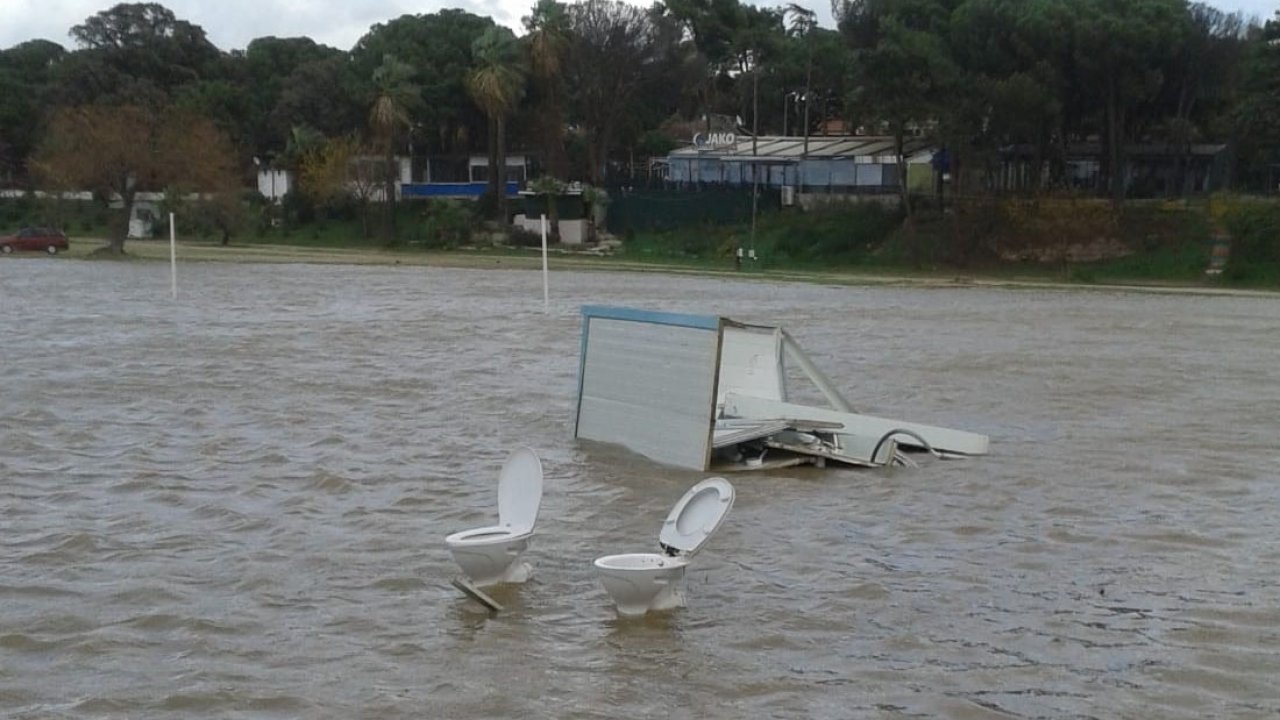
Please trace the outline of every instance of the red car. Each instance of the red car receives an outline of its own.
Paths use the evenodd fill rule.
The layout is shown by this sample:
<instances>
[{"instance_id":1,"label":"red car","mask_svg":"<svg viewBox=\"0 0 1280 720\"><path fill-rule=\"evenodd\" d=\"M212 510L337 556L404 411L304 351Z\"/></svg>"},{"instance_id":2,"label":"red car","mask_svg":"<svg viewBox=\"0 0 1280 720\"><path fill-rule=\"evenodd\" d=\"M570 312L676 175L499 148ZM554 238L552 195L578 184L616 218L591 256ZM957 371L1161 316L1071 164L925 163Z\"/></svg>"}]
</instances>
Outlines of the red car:
<instances>
[{"instance_id":1,"label":"red car","mask_svg":"<svg viewBox=\"0 0 1280 720\"><path fill-rule=\"evenodd\" d=\"M44 251L51 255L68 249L69 245L67 238L64 233L55 229L47 228L23 228L16 235L0 237L0 252L7 254L17 251L25 250L30 251Z\"/></svg>"}]
</instances>

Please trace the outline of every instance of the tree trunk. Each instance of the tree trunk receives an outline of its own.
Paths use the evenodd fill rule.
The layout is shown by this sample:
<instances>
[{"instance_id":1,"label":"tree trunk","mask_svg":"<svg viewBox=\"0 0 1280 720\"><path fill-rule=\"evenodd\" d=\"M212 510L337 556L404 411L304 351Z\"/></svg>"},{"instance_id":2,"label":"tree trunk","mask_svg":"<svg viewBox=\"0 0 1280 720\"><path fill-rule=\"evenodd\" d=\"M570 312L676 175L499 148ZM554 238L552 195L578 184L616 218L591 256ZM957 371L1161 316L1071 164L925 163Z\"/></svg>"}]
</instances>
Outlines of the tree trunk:
<instances>
[{"instance_id":1,"label":"tree trunk","mask_svg":"<svg viewBox=\"0 0 1280 720\"><path fill-rule=\"evenodd\" d=\"M489 136L487 146L487 160L488 164L487 191L493 200L495 209L500 195L498 191L498 175L496 171L497 161L497 117L488 117L488 130Z\"/></svg>"},{"instance_id":2,"label":"tree trunk","mask_svg":"<svg viewBox=\"0 0 1280 720\"><path fill-rule=\"evenodd\" d=\"M753 59L753 91L752 128L752 152L753 156L757 155L759 108L759 93L758 91L759 69Z\"/></svg>"},{"instance_id":3,"label":"tree trunk","mask_svg":"<svg viewBox=\"0 0 1280 720\"><path fill-rule=\"evenodd\" d=\"M1110 184L1110 192L1114 206L1119 208L1123 201L1125 185L1124 170L1122 163L1122 134L1120 125L1123 121L1123 115L1119 108L1118 91L1114 79L1109 79L1107 95L1107 137L1109 165L1108 170L1108 180Z\"/></svg>"},{"instance_id":4,"label":"tree trunk","mask_svg":"<svg viewBox=\"0 0 1280 720\"><path fill-rule=\"evenodd\" d=\"M590 138L587 144L587 159L589 166L587 176L589 182L593 185L599 185L599 175L598 170L599 158L598 143L599 145L598 134Z\"/></svg>"},{"instance_id":5,"label":"tree trunk","mask_svg":"<svg viewBox=\"0 0 1280 720\"><path fill-rule=\"evenodd\" d=\"M544 132L548 159L547 165L552 176L563 180L568 178L569 174L568 160L564 140L564 114L557 99L549 103Z\"/></svg>"},{"instance_id":6,"label":"tree trunk","mask_svg":"<svg viewBox=\"0 0 1280 720\"><path fill-rule=\"evenodd\" d=\"M508 223L507 210L507 195L505 131L504 119L500 116L496 119L497 131L496 173L498 184L497 207L497 219L504 226Z\"/></svg>"},{"instance_id":7,"label":"tree trunk","mask_svg":"<svg viewBox=\"0 0 1280 720\"><path fill-rule=\"evenodd\" d=\"M806 78L804 100L803 125L803 152L802 157L807 157L809 147L810 121L810 117L809 113L811 101L812 57L812 50L810 47L806 70ZM803 192L803 183L801 183L801 192Z\"/></svg>"},{"instance_id":8,"label":"tree trunk","mask_svg":"<svg viewBox=\"0 0 1280 720\"><path fill-rule=\"evenodd\" d=\"M1047 125L1041 127L1037 144L1036 143L1034 170L1029 189L1032 197L1038 197L1042 191L1044 168L1049 151L1051 140Z\"/></svg>"},{"instance_id":9,"label":"tree trunk","mask_svg":"<svg viewBox=\"0 0 1280 720\"><path fill-rule=\"evenodd\" d=\"M559 220L558 207L558 197L552 193L548 193L547 198L547 216L549 239L550 242L559 243L561 239L558 224Z\"/></svg>"},{"instance_id":10,"label":"tree trunk","mask_svg":"<svg viewBox=\"0 0 1280 720\"><path fill-rule=\"evenodd\" d=\"M905 160L905 128L903 123L897 123L895 130L895 146L899 175L899 183L902 206L905 214L909 219L912 215L912 210L908 188L907 167Z\"/></svg>"},{"instance_id":11,"label":"tree trunk","mask_svg":"<svg viewBox=\"0 0 1280 720\"><path fill-rule=\"evenodd\" d=\"M590 175L592 184L598 186L603 184L605 175L604 164L606 163L611 140L612 128L611 124L605 124L590 144L589 154L592 164Z\"/></svg>"},{"instance_id":12,"label":"tree trunk","mask_svg":"<svg viewBox=\"0 0 1280 720\"><path fill-rule=\"evenodd\" d=\"M384 196L385 204L385 219L384 224L386 235L385 240L394 243L397 238L395 185L398 174L398 165L394 159L393 136L389 135L386 143L385 160Z\"/></svg>"},{"instance_id":13,"label":"tree trunk","mask_svg":"<svg viewBox=\"0 0 1280 720\"><path fill-rule=\"evenodd\" d=\"M1183 135L1182 139L1178 177L1179 193L1184 197L1192 193L1190 171L1190 166L1192 155L1192 136L1190 118L1195 102L1195 97L1193 94L1185 104L1185 108L1179 113L1182 121L1179 125Z\"/></svg>"},{"instance_id":14,"label":"tree trunk","mask_svg":"<svg viewBox=\"0 0 1280 720\"><path fill-rule=\"evenodd\" d=\"M125 243L129 233L135 198L136 193L130 189L119 193L122 199L123 211L122 222L117 227L109 239L109 245L110 253L114 255L123 255Z\"/></svg>"}]
</instances>

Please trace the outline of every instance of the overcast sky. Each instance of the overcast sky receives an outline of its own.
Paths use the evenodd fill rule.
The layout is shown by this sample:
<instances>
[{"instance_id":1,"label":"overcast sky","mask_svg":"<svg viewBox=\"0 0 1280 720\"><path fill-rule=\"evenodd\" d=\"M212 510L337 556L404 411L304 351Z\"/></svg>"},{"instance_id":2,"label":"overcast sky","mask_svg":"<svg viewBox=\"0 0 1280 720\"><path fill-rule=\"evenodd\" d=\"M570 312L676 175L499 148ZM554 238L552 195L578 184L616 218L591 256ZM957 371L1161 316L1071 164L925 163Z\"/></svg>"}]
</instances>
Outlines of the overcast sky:
<instances>
[{"instance_id":1,"label":"overcast sky","mask_svg":"<svg viewBox=\"0 0 1280 720\"><path fill-rule=\"evenodd\" d=\"M500 23L518 30L521 17L533 6L533 0L165 0L160 3L171 9L178 17L203 27L211 41L223 50L243 48L254 38L265 36L307 36L328 45L348 50L372 25L409 13L424 13L447 7L458 7L480 15L490 15ZM94 14L115 4L114 0L0 0L0 48L6 48L30 39L43 38L73 48L68 29ZM1267 19L1280 7L1280 0L1219 0L1210 3L1227 10L1238 10ZM830 0L799 0L799 4L815 9L823 26L831 27ZM784 4L780 0L766 4Z\"/></svg>"}]
</instances>

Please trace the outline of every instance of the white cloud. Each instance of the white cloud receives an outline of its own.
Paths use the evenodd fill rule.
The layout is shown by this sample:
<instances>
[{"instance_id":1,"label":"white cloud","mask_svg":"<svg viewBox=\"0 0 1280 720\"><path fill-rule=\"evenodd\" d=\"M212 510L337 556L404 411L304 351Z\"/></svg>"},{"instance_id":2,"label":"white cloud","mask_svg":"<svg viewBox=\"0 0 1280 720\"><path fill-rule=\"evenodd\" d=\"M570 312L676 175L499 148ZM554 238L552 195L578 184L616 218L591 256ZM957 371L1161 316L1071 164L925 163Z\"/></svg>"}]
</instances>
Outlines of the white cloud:
<instances>
[{"instance_id":1,"label":"white cloud","mask_svg":"<svg viewBox=\"0 0 1280 720\"><path fill-rule=\"evenodd\" d=\"M253 38L272 35L284 37L307 36L320 42L347 50L375 24L386 22L403 14L427 13L448 7L457 7L476 14L492 16L498 22L516 28L533 3L516 0L437 0L431 3L414 0L160 0L179 17L202 27L215 45L224 50L244 48ZM50 40L71 48L70 28L113 4L115 0L0 0L0 48L6 48L24 41L38 38Z\"/></svg>"},{"instance_id":2,"label":"white cloud","mask_svg":"<svg viewBox=\"0 0 1280 720\"><path fill-rule=\"evenodd\" d=\"M252 38L267 36L308 36L320 42L347 50L374 24L387 21L406 13L428 13L447 7L459 7L473 13L492 16L497 22L519 30L520 20L534 4L532 0L333 0L159 0L179 17L203 27L213 43L223 50L244 48ZM31 39L44 38L72 48L69 29L96 13L114 4L117 0L0 0L0 49ZM1221 0L1213 4L1229 9L1239 9L1266 20L1277 10L1276 0ZM800 4L814 9L823 24L830 25L830 0L801 0ZM784 5L786 0L766 0L755 4ZM628 0L637 4L648 5L650 0Z\"/></svg>"}]
</instances>

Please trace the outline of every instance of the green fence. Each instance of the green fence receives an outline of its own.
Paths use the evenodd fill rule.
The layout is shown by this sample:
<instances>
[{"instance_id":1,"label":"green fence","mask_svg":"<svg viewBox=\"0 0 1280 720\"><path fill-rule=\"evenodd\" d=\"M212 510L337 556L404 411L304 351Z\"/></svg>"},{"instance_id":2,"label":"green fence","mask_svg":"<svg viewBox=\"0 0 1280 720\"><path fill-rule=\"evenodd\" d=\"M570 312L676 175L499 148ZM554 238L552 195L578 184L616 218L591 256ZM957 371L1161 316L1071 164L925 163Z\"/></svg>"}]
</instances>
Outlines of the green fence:
<instances>
[{"instance_id":1,"label":"green fence","mask_svg":"<svg viewBox=\"0 0 1280 720\"><path fill-rule=\"evenodd\" d=\"M660 190L643 190L627 192L611 192L606 224L610 233L619 235L627 232L664 231L699 225L718 225L750 222L752 205L750 188L716 188L718 189ZM779 208L780 199L778 190L761 187L758 206L760 212Z\"/></svg>"}]
</instances>

